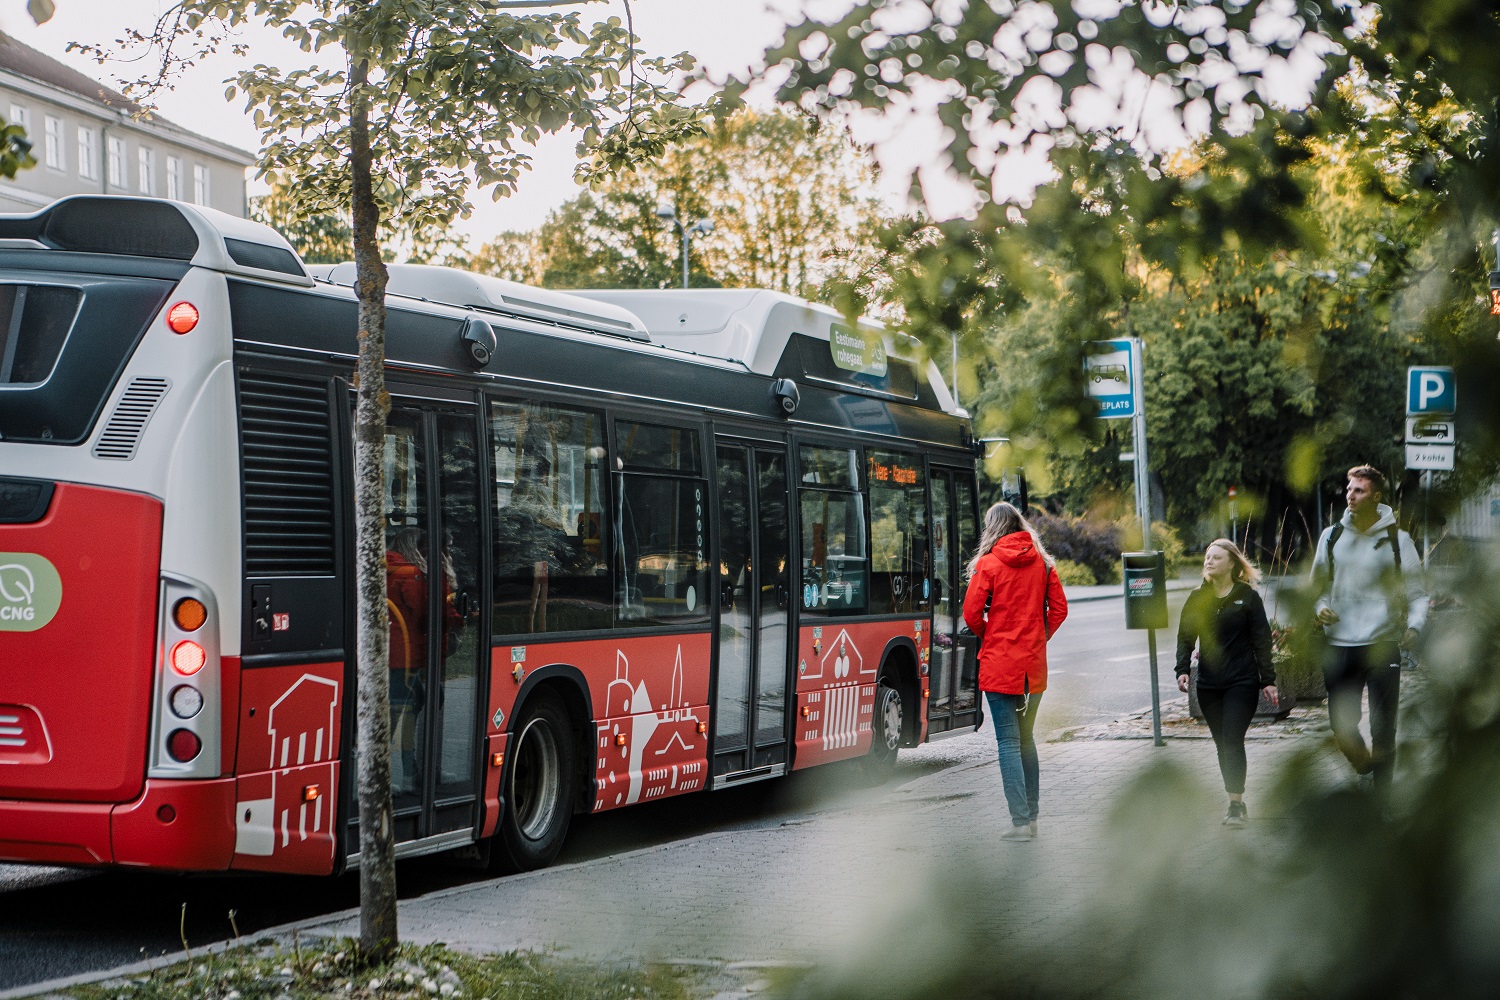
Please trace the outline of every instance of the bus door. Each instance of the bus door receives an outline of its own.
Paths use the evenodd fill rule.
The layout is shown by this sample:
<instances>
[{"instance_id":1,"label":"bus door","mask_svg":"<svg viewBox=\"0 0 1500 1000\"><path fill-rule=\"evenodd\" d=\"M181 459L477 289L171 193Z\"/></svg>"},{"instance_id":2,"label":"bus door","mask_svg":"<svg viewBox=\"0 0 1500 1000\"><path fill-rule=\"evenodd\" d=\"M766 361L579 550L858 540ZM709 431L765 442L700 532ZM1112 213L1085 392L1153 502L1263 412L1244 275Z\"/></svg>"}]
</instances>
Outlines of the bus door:
<instances>
[{"instance_id":1,"label":"bus door","mask_svg":"<svg viewBox=\"0 0 1500 1000\"><path fill-rule=\"evenodd\" d=\"M719 610L716 695L714 705L714 787L784 774L788 759L788 700L790 667L789 516L787 461L785 445L719 439L717 449L719 562L717 583Z\"/></svg>"},{"instance_id":2,"label":"bus door","mask_svg":"<svg viewBox=\"0 0 1500 1000\"><path fill-rule=\"evenodd\" d=\"M964 570L977 542L975 485L972 470L933 466L930 471L934 592L932 650L929 682L928 735L972 731L982 719L978 691L977 640L963 625Z\"/></svg>"},{"instance_id":3,"label":"bus door","mask_svg":"<svg viewBox=\"0 0 1500 1000\"><path fill-rule=\"evenodd\" d=\"M469 407L396 405L389 415L385 437L387 606L390 623L391 778L397 843L420 842L424 849L436 849L436 837L468 843L478 823L479 712L482 708L482 655L488 651L481 613L485 575L481 572L484 530L476 415Z\"/></svg>"}]
</instances>

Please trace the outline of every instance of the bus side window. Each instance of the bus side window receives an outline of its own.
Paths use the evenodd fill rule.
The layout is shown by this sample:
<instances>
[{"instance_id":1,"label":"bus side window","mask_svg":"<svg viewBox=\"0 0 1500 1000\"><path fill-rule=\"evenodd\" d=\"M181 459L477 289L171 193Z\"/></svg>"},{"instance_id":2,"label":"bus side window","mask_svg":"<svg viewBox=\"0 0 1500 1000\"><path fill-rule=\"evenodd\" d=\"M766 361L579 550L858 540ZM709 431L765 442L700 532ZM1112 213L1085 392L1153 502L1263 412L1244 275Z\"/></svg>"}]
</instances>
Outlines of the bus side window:
<instances>
[{"instance_id":1,"label":"bus side window","mask_svg":"<svg viewBox=\"0 0 1500 1000\"><path fill-rule=\"evenodd\" d=\"M801 525L801 599L804 610L812 612L863 612L867 608L869 560L864 511L864 496L859 491L858 449L803 446L799 449L800 475L797 491Z\"/></svg>"},{"instance_id":2,"label":"bus side window","mask_svg":"<svg viewBox=\"0 0 1500 1000\"><path fill-rule=\"evenodd\" d=\"M544 404L492 402L490 409L494 519L494 631L501 636L607 628L612 624L611 581L602 546L603 423L597 414Z\"/></svg>"},{"instance_id":3,"label":"bus side window","mask_svg":"<svg viewBox=\"0 0 1500 1000\"><path fill-rule=\"evenodd\" d=\"M697 431L620 421L617 425L622 470L615 476L617 568L618 572L617 621L622 625L706 623L710 609L709 570L707 559L707 482L702 478Z\"/></svg>"},{"instance_id":4,"label":"bus side window","mask_svg":"<svg viewBox=\"0 0 1500 1000\"><path fill-rule=\"evenodd\" d=\"M926 517L926 481L920 457L871 451L867 460L871 516L872 575L869 611L873 613L924 613L929 609L931 596L928 584L928 537Z\"/></svg>"}]
</instances>

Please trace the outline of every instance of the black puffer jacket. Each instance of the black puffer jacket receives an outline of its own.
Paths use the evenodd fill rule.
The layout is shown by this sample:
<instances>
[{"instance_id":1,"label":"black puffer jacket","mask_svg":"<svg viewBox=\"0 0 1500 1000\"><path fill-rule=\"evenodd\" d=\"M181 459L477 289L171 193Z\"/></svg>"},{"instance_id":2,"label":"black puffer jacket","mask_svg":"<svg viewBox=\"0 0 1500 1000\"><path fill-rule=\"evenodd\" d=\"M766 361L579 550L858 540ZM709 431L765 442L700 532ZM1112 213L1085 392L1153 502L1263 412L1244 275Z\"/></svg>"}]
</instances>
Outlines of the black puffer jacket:
<instances>
[{"instance_id":1,"label":"black puffer jacket","mask_svg":"<svg viewBox=\"0 0 1500 1000\"><path fill-rule=\"evenodd\" d=\"M1194 645L1199 647L1199 688L1223 689L1243 684L1264 687L1275 683L1275 671L1272 658L1270 629L1262 600L1254 588L1238 580L1227 595L1220 599L1206 582L1191 593L1182 612L1177 643L1176 674L1188 674Z\"/></svg>"}]
</instances>

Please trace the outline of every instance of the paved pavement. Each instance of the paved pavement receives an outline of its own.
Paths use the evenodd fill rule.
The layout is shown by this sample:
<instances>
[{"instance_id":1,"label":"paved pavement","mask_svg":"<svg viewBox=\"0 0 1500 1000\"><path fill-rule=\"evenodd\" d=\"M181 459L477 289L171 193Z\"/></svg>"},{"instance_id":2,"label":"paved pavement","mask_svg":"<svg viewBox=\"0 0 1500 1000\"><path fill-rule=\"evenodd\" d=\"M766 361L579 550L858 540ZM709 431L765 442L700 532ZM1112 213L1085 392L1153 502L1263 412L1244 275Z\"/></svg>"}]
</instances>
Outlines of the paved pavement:
<instances>
[{"instance_id":1,"label":"paved pavement","mask_svg":"<svg viewBox=\"0 0 1500 1000\"><path fill-rule=\"evenodd\" d=\"M400 937L414 944L437 942L482 954L534 948L577 958L674 961L702 967L703 997L743 998L770 965L813 962L826 969L866 963L877 951L897 947L940 960L982 931L984 942L1048 942L1063 938L1062 929L1120 904L1120 873L1170 847L1170 863L1191 865L1195 857L1231 844L1264 842L1277 825L1275 807L1261 797L1278 763L1326 731L1319 712L1300 709L1286 722L1253 727L1249 744L1251 828L1233 832L1218 825L1224 808L1211 741L1185 715L1180 697L1168 702L1168 746L1152 745L1148 712L1104 726L1053 732L1040 749L1043 790L1040 838L1028 844L997 841L1009 824L989 729L903 752L903 757L929 764L916 779L867 788L803 819L715 833L595 860L436 892L400 903ZM1114 817L1146 776L1169 773L1192 789L1173 815L1151 816L1147 825L1123 826ZM357 936L357 911L348 911L295 924L298 935ZM857 766L835 765L830 771L851 785L863 781ZM938 759L950 765L934 773L929 766ZM293 926L272 933L290 939Z\"/></svg>"},{"instance_id":2,"label":"paved pavement","mask_svg":"<svg viewBox=\"0 0 1500 1000\"><path fill-rule=\"evenodd\" d=\"M1223 837L1259 837L1265 833L1224 831L1212 744L1203 739L1176 739L1163 748L1153 746L1144 728L1130 734L1118 729L1108 736L1042 745L1043 800L1040 838L1018 845L995 840L1009 822L987 732L958 738L947 751L967 758L944 771L901 785L872 789L852 806L769 828L718 833L572 866L456 888L401 903L401 935L412 943L441 942L478 953L535 948L597 958L714 959L727 962L844 961L901 924L912 931L927 913L961 910L996 937L1047 935L1088 911L1120 845L1109 818L1122 790L1158 763L1173 764L1202 788L1188 816L1175 818L1186 841L1206 845ZM1251 782L1248 797L1258 823L1273 826L1274 814L1257 801L1256 791L1268 781L1276 761L1307 738L1260 732L1249 743ZM303 925L303 933L350 935L357 933L356 915L344 913ZM987 899L974 888L998 880L1023 889L1029 905L1017 907L1015 898Z\"/></svg>"}]
</instances>

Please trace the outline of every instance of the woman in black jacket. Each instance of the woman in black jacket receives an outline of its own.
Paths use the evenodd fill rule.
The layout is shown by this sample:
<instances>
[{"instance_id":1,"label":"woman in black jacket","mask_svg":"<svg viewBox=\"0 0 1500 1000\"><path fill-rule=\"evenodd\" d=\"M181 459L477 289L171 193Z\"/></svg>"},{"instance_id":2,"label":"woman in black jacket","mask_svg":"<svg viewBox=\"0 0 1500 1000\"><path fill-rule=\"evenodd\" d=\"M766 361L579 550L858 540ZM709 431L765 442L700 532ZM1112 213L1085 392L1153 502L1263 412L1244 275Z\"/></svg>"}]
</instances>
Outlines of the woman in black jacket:
<instances>
[{"instance_id":1,"label":"woman in black jacket","mask_svg":"<svg viewBox=\"0 0 1500 1000\"><path fill-rule=\"evenodd\" d=\"M1274 707L1277 700L1270 631L1263 603L1254 586L1260 576L1233 542L1220 538L1209 544L1204 557L1204 583L1190 594L1181 616L1175 669L1180 691L1188 691L1192 651L1198 646L1198 700L1215 742L1224 787L1230 798L1225 826L1242 827L1249 817L1243 799L1247 765L1243 740L1263 690Z\"/></svg>"}]
</instances>

